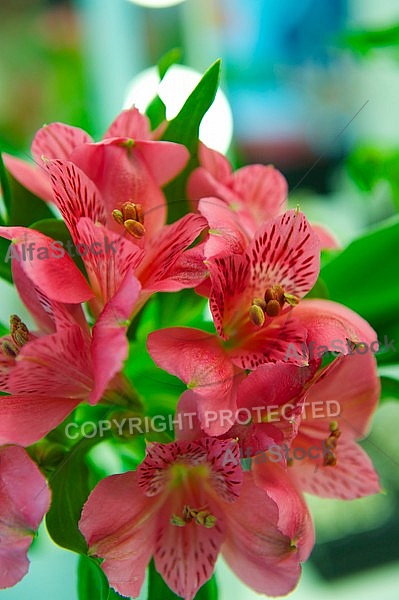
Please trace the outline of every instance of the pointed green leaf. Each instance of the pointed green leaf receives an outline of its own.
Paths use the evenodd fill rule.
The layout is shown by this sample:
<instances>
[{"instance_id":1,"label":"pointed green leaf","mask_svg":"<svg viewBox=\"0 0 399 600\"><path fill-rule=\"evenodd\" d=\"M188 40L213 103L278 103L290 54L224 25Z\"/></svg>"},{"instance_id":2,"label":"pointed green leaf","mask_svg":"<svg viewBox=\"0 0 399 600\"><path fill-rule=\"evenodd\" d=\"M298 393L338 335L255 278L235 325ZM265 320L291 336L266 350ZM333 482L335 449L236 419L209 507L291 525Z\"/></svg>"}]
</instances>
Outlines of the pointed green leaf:
<instances>
[{"instance_id":1,"label":"pointed green leaf","mask_svg":"<svg viewBox=\"0 0 399 600\"><path fill-rule=\"evenodd\" d=\"M89 472L84 459L87 448L87 444L82 443L71 450L50 478L49 482L52 493L52 502L50 510L46 516L46 524L50 535L54 542L63 547L82 554L87 554L87 544L78 527L81 511L90 491L89 484Z\"/></svg>"},{"instance_id":2,"label":"pointed green leaf","mask_svg":"<svg viewBox=\"0 0 399 600\"><path fill-rule=\"evenodd\" d=\"M207 71L188 98L180 111L176 117L170 121L168 126L163 135L162 139L184 144L192 155L197 150L199 127L204 115L213 103L219 84L221 62L219 58Z\"/></svg>"},{"instance_id":3,"label":"pointed green leaf","mask_svg":"<svg viewBox=\"0 0 399 600\"><path fill-rule=\"evenodd\" d=\"M181 597L172 592L156 569L153 561L152 560L149 566L148 581L148 595L147 600L181 600ZM215 576L212 576L200 589L195 596L194 600L217 600L218 596L217 586Z\"/></svg>"},{"instance_id":4,"label":"pointed green leaf","mask_svg":"<svg viewBox=\"0 0 399 600\"><path fill-rule=\"evenodd\" d=\"M177 47L170 50L162 56L158 63L158 71L160 79L162 80L171 66L181 61L183 52L181 48Z\"/></svg>"}]
</instances>

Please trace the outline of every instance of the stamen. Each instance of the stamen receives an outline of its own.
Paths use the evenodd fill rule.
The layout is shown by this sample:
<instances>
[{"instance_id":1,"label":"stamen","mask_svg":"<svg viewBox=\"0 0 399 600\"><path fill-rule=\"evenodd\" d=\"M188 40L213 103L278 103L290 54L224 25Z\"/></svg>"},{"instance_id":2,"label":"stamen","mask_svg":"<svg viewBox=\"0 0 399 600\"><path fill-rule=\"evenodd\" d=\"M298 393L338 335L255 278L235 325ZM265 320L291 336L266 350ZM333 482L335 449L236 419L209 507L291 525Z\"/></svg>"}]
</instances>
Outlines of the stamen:
<instances>
[{"instance_id":1,"label":"stamen","mask_svg":"<svg viewBox=\"0 0 399 600\"><path fill-rule=\"evenodd\" d=\"M338 440L341 435L341 432L336 421L331 421L329 425L330 434L325 442L325 446L328 451L324 456L323 465L326 466L335 466L337 463L336 451Z\"/></svg>"},{"instance_id":2,"label":"stamen","mask_svg":"<svg viewBox=\"0 0 399 600\"><path fill-rule=\"evenodd\" d=\"M298 305L299 298L292 294L286 293L282 286L278 285L273 285L265 290L264 296L264 300L266 305L264 312L270 317L274 317L278 315L283 307L285 303L287 303L292 306Z\"/></svg>"},{"instance_id":3,"label":"stamen","mask_svg":"<svg viewBox=\"0 0 399 600\"><path fill-rule=\"evenodd\" d=\"M122 204L121 209L114 209L112 212L112 216L117 223L123 225L128 233L137 239L139 239L143 237L145 233L144 222L144 215L142 205L128 201Z\"/></svg>"},{"instance_id":4,"label":"stamen","mask_svg":"<svg viewBox=\"0 0 399 600\"><path fill-rule=\"evenodd\" d=\"M177 526L182 527L191 522L194 521L196 524L204 526L206 528L211 528L215 526L217 518L208 511L206 507L198 509L193 509L187 505L184 505L182 513L182 517L174 514L172 515L171 522L172 524Z\"/></svg>"},{"instance_id":5,"label":"stamen","mask_svg":"<svg viewBox=\"0 0 399 600\"><path fill-rule=\"evenodd\" d=\"M249 312L249 316L250 320L254 325L261 328L265 321L265 317L264 312L261 307L256 304L254 304L250 307Z\"/></svg>"},{"instance_id":6,"label":"stamen","mask_svg":"<svg viewBox=\"0 0 399 600\"><path fill-rule=\"evenodd\" d=\"M7 341L3 341L2 344L2 350L3 354L12 358L15 358L18 354L18 349L9 342Z\"/></svg>"}]
</instances>

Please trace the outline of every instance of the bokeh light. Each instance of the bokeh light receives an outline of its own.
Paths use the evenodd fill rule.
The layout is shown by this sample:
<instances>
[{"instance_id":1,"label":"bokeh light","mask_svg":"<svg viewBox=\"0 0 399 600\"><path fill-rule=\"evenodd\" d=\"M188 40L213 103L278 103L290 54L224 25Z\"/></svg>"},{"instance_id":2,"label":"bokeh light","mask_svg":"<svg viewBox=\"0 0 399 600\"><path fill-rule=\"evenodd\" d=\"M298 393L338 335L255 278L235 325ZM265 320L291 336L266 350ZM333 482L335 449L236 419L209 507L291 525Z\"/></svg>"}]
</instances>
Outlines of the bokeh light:
<instances>
[{"instance_id":1,"label":"bokeh light","mask_svg":"<svg viewBox=\"0 0 399 600\"><path fill-rule=\"evenodd\" d=\"M180 4L186 0L129 0L129 1L134 3L135 4L149 8L163 8L173 6Z\"/></svg>"},{"instance_id":2,"label":"bokeh light","mask_svg":"<svg viewBox=\"0 0 399 600\"><path fill-rule=\"evenodd\" d=\"M160 83L157 68L150 68L143 71L132 80L128 87L124 108L134 105L140 110L144 111L157 92L166 106L166 115L169 121L177 115L187 98L203 76L193 69L182 65L173 65ZM200 128L200 138L206 145L223 153L227 151L231 142L233 131L233 117L229 103L224 93L219 88L214 102L203 118Z\"/></svg>"}]
</instances>

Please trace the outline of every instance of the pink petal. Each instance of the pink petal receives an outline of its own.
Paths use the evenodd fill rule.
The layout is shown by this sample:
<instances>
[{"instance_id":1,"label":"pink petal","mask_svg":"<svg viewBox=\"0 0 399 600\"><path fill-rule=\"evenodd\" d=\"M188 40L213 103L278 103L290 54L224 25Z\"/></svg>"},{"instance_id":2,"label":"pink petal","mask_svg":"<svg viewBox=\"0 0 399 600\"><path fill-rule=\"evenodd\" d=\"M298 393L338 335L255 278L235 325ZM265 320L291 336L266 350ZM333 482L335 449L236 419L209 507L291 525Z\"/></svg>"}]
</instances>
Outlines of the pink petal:
<instances>
[{"instance_id":1,"label":"pink petal","mask_svg":"<svg viewBox=\"0 0 399 600\"><path fill-rule=\"evenodd\" d=\"M9 376L8 387L11 392L16 395L33 394L43 396L67 397L71 398L76 397L82 399L87 397L93 386L93 372L89 357L90 339L77 324L64 329L54 334L45 336L29 342L22 347L16 359L16 364Z\"/></svg>"},{"instance_id":2,"label":"pink petal","mask_svg":"<svg viewBox=\"0 0 399 600\"><path fill-rule=\"evenodd\" d=\"M321 497L332 498L339 498L348 500L358 498L377 493L381 491L379 479L370 459L363 449L352 441L339 440L336 451L337 465L323 466L322 447L320 443L314 443L313 447L319 449L320 458L311 460L310 458L294 461L294 466L290 469L294 482L304 491ZM297 444L305 448L307 444L303 442L303 437L299 435ZM312 450L313 456L317 450Z\"/></svg>"},{"instance_id":3,"label":"pink petal","mask_svg":"<svg viewBox=\"0 0 399 600\"><path fill-rule=\"evenodd\" d=\"M203 243L184 251L177 259L173 266L172 274L166 283L168 289L180 290L184 288L197 288L208 275L208 271L206 265L204 264Z\"/></svg>"},{"instance_id":4,"label":"pink petal","mask_svg":"<svg viewBox=\"0 0 399 600\"><path fill-rule=\"evenodd\" d=\"M222 183L229 184L232 179L232 169L228 160L224 155L200 142L198 147L199 161L202 167L207 171L218 181Z\"/></svg>"},{"instance_id":5,"label":"pink petal","mask_svg":"<svg viewBox=\"0 0 399 600\"><path fill-rule=\"evenodd\" d=\"M247 250L248 255L251 261L251 276L250 285L254 296L262 297L266 288L275 285L281 285L286 292L301 298L312 288L318 277L320 266L320 248L317 236L312 230L304 215L294 210L290 210L259 229Z\"/></svg>"},{"instance_id":6,"label":"pink petal","mask_svg":"<svg viewBox=\"0 0 399 600\"><path fill-rule=\"evenodd\" d=\"M242 200L243 207L248 211L252 218L253 224L257 227L270 220L275 218L286 209L286 202L288 194L288 187L287 182L283 175L271 165L266 166L257 164L243 167L237 170L234 175L234 180L233 189Z\"/></svg>"},{"instance_id":7,"label":"pink petal","mask_svg":"<svg viewBox=\"0 0 399 600\"><path fill-rule=\"evenodd\" d=\"M163 186L181 172L186 165L190 156L186 147L181 144L170 142L160 141L137 141L135 144L135 150L139 153L152 176L158 185Z\"/></svg>"},{"instance_id":8,"label":"pink petal","mask_svg":"<svg viewBox=\"0 0 399 600\"><path fill-rule=\"evenodd\" d=\"M314 410L314 418L304 419L300 430L306 431L306 425L311 426L312 430L316 428L327 430L330 420L337 420L340 428L351 439L359 439L367 433L370 427L371 419L378 405L381 387L376 364L376 360L372 353L360 355L356 353L336 359L309 390L306 399L309 415L312 415L312 405L323 404L326 411L328 401L334 400L339 406L333 405L340 413L329 419L320 418L320 411ZM342 382L347 382L346 386L342 386Z\"/></svg>"},{"instance_id":9,"label":"pink petal","mask_svg":"<svg viewBox=\"0 0 399 600\"><path fill-rule=\"evenodd\" d=\"M52 316L51 305L46 296L36 287L32 281L26 274L18 260L13 260L11 265L14 284L23 303L29 310L42 332L47 333L54 332L55 326Z\"/></svg>"},{"instance_id":10,"label":"pink petal","mask_svg":"<svg viewBox=\"0 0 399 600\"><path fill-rule=\"evenodd\" d=\"M125 137L135 140L148 140L151 136L149 121L147 115L141 114L137 108L133 107L132 109L124 110L117 116L103 136L104 138Z\"/></svg>"},{"instance_id":11,"label":"pink petal","mask_svg":"<svg viewBox=\"0 0 399 600\"><path fill-rule=\"evenodd\" d=\"M105 210L102 199L98 190L94 184L83 171L70 162L58 160L48 161L46 166L50 174L50 179L56 203L76 245L80 243L79 235L77 229L77 224L81 217L89 217L92 221L100 223L104 225L106 221L106 217Z\"/></svg>"},{"instance_id":12,"label":"pink petal","mask_svg":"<svg viewBox=\"0 0 399 600\"><path fill-rule=\"evenodd\" d=\"M150 354L156 364L162 368L183 380L198 398L198 415L204 430L211 435L219 435L226 432L231 426L227 421L219 418L218 411L227 409L227 413L235 414L236 406L236 389L239 379L231 363L215 337L203 331L181 327L155 331L148 336L147 346Z\"/></svg>"},{"instance_id":13,"label":"pink petal","mask_svg":"<svg viewBox=\"0 0 399 600\"><path fill-rule=\"evenodd\" d=\"M15 446L7 446L0 449L0 512L2 516L0 526L0 589L15 585L28 572L29 562L26 553L32 541L34 532L38 527L50 505L50 493L45 479L37 467L22 448Z\"/></svg>"},{"instance_id":14,"label":"pink petal","mask_svg":"<svg viewBox=\"0 0 399 600\"><path fill-rule=\"evenodd\" d=\"M323 225L316 224L312 223L312 229L317 235L319 239L321 249L336 249L340 248L340 244L332 233Z\"/></svg>"},{"instance_id":15,"label":"pink petal","mask_svg":"<svg viewBox=\"0 0 399 600\"><path fill-rule=\"evenodd\" d=\"M8 170L19 183L40 198L49 202L53 202L52 188L45 168L41 159L34 167L34 165L11 155L3 154L4 164Z\"/></svg>"},{"instance_id":16,"label":"pink petal","mask_svg":"<svg viewBox=\"0 0 399 600\"><path fill-rule=\"evenodd\" d=\"M77 230L80 241L88 250L83 259L93 290L101 301L101 307L114 297L127 273L132 273L140 264L145 253L133 243L99 224L95 224L87 217L81 218L77 226Z\"/></svg>"},{"instance_id":17,"label":"pink petal","mask_svg":"<svg viewBox=\"0 0 399 600\"><path fill-rule=\"evenodd\" d=\"M79 404L79 400L64 397L46 396L45 397L33 394L2 396L0 400L0 444L19 444L24 446L28 446L36 442L45 436L50 431L59 425L74 409Z\"/></svg>"},{"instance_id":18,"label":"pink petal","mask_svg":"<svg viewBox=\"0 0 399 600\"><path fill-rule=\"evenodd\" d=\"M241 225L239 215L230 208L224 201L217 198L206 197L201 199L198 204L198 209L203 216L207 219L209 226L209 237L206 243L206 249L205 254L207 258L232 254L242 254L245 250L249 241L245 235Z\"/></svg>"},{"instance_id":19,"label":"pink petal","mask_svg":"<svg viewBox=\"0 0 399 600\"><path fill-rule=\"evenodd\" d=\"M93 297L93 293L82 274L64 249L58 246L54 240L35 230L23 227L0 227L0 236L13 241L17 246L21 266L32 282L36 285L52 299L60 302L73 304L85 301ZM33 244L32 261L27 253L29 244Z\"/></svg>"},{"instance_id":20,"label":"pink petal","mask_svg":"<svg viewBox=\"0 0 399 600\"><path fill-rule=\"evenodd\" d=\"M142 205L144 213L144 224L146 231L153 235L164 225L166 218L166 202L163 194L150 172L141 154L136 148L136 143L131 148L125 138L111 138L96 144L89 144L79 147L73 152L70 160L82 169L99 190L104 200L108 224L113 230L122 232L123 228L111 219L111 214L114 209L119 209L124 202L128 201Z\"/></svg>"},{"instance_id":21,"label":"pink petal","mask_svg":"<svg viewBox=\"0 0 399 600\"><path fill-rule=\"evenodd\" d=\"M222 548L222 554L231 568L241 580L257 592L273 596L284 595L293 590L297 583L300 575L299 555L291 545L291 540L288 535L283 534L278 527L279 513L276 503L268 497L264 490L256 486L250 473L246 473L240 497L238 501L226 507L226 514L228 518L226 540Z\"/></svg>"},{"instance_id":22,"label":"pink petal","mask_svg":"<svg viewBox=\"0 0 399 600\"><path fill-rule=\"evenodd\" d=\"M245 305L248 304L248 310L251 303L249 285L250 269L249 260L246 255L231 255L229 256L209 259L206 264L208 265L212 286L212 290L210 298L210 307L216 328L219 334L224 340L228 337L224 331L235 319Z\"/></svg>"},{"instance_id":23,"label":"pink petal","mask_svg":"<svg viewBox=\"0 0 399 600\"><path fill-rule=\"evenodd\" d=\"M120 475L114 475L102 480L92 492L83 508L82 516L78 525L88 544L90 554L101 557L105 559L101 566L106 574L112 587L123 595L137 597L144 581L146 568L154 551L157 520L154 511L157 502L145 496L137 484L135 473L130 472Z\"/></svg>"},{"instance_id":24,"label":"pink petal","mask_svg":"<svg viewBox=\"0 0 399 600\"><path fill-rule=\"evenodd\" d=\"M347 344L347 340L357 344L363 342L369 346L377 340L377 335L370 325L359 315L345 306L328 300L317 300L310 299L301 301L294 309L295 317L301 321L308 330L308 341L310 356L317 358L329 350L348 354L350 350Z\"/></svg>"},{"instance_id":25,"label":"pink petal","mask_svg":"<svg viewBox=\"0 0 399 600\"><path fill-rule=\"evenodd\" d=\"M169 587L178 595L187 600L192 600L200 587L212 576L215 564L224 536L225 523L222 512L216 504L210 503L204 493L193 495L190 503L190 496L187 492L184 498L184 502L193 507L208 506L211 513L217 520L215 525L211 528L206 528L193 522L187 524L182 528L169 523L174 513L181 514L183 507L181 502L168 502L159 516L160 530L157 536L154 558L156 567Z\"/></svg>"},{"instance_id":26,"label":"pink petal","mask_svg":"<svg viewBox=\"0 0 399 600\"><path fill-rule=\"evenodd\" d=\"M291 539L298 553L299 560L304 561L308 558L315 542L313 525L309 511L305 501L302 495L295 486L288 473L278 464L269 460L265 462L261 462L257 463L255 457L253 468L253 472L255 481L277 505L279 514L278 523L279 530Z\"/></svg>"},{"instance_id":27,"label":"pink petal","mask_svg":"<svg viewBox=\"0 0 399 600\"><path fill-rule=\"evenodd\" d=\"M176 291L183 288L184 274L181 273L181 263L178 262L183 253L208 224L201 215L188 214L172 224L164 226L157 236L150 239L145 246L145 258L135 273L140 280L144 289L151 291Z\"/></svg>"},{"instance_id":28,"label":"pink petal","mask_svg":"<svg viewBox=\"0 0 399 600\"><path fill-rule=\"evenodd\" d=\"M273 322L254 332L254 327L249 323L245 330L241 331L236 344L229 351L229 357L238 368L254 370L260 365L267 363L276 363L280 362L289 363L302 367L308 365L308 356L306 346L307 330L300 321L290 317L295 311L290 311L274 318Z\"/></svg>"},{"instance_id":29,"label":"pink petal","mask_svg":"<svg viewBox=\"0 0 399 600\"><path fill-rule=\"evenodd\" d=\"M93 329L92 355L94 378L95 385L90 395L90 403L95 404L101 397L106 387L113 377L122 369L124 361L127 357L129 348L126 334L129 318L133 311L133 307L138 298L140 290L140 284L132 273L128 273L117 292L109 301L100 315Z\"/></svg>"},{"instance_id":30,"label":"pink petal","mask_svg":"<svg viewBox=\"0 0 399 600\"><path fill-rule=\"evenodd\" d=\"M31 149L34 160L37 164L41 164L43 156L47 159L63 159L68 160L73 150L83 144L92 142L92 139L86 132L79 128L71 126L58 122L54 122L39 129L34 138Z\"/></svg>"}]
</instances>

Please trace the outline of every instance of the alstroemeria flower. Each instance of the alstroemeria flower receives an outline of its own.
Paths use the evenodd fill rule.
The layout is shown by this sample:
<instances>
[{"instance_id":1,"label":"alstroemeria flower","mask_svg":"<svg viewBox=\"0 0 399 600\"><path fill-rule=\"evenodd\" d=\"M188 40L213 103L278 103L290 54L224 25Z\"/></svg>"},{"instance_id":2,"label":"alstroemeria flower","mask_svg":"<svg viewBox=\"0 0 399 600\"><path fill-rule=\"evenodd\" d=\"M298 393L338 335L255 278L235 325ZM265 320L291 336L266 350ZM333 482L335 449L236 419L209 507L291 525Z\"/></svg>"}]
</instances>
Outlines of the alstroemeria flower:
<instances>
[{"instance_id":1,"label":"alstroemeria flower","mask_svg":"<svg viewBox=\"0 0 399 600\"><path fill-rule=\"evenodd\" d=\"M34 535L50 505L50 493L45 479L24 449L17 446L2 446L0 450L0 588L4 589L12 586L19 582L26 574L29 568L29 561L27 557L27 552L32 542Z\"/></svg>"},{"instance_id":2,"label":"alstroemeria flower","mask_svg":"<svg viewBox=\"0 0 399 600\"><path fill-rule=\"evenodd\" d=\"M122 211L115 211L122 216L115 221L111 209L107 206L106 199L88 176L72 163L56 160L48 163L55 198L59 209L70 231L75 245L83 244L88 248L102 248L105 240L115 248L107 254L89 251L83 257L92 286L98 298L106 299L113 296L111 290L104 297L104 288L111 280L115 292L122 277L131 270L140 281L142 289L140 305L155 291L176 291L186 287L194 287L202 281L206 274L206 269L202 260L202 255L197 248L187 249L194 241L207 225L206 219L197 214L188 214L173 224L165 225L163 212L157 209L144 212L144 204L137 214L138 206L131 202L119 203L117 207L122 207ZM136 231L139 225L142 229Z\"/></svg>"},{"instance_id":3,"label":"alstroemeria flower","mask_svg":"<svg viewBox=\"0 0 399 600\"><path fill-rule=\"evenodd\" d=\"M13 443L27 446L37 441L62 422L69 413L81 402L97 403L121 370L128 353L128 344L126 338L126 323L139 294L139 285L136 279L127 276L112 300L105 306L91 331L85 319L80 306L66 305L51 299L27 277L20 263L15 259L12 266L15 285L20 292L23 301L32 306L33 315L41 328L31 333L25 324L13 316L10 335L3 338L0 359L0 378L1 390L9 395L0 396L0 444Z\"/></svg>"},{"instance_id":4,"label":"alstroemeria flower","mask_svg":"<svg viewBox=\"0 0 399 600\"><path fill-rule=\"evenodd\" d=\"M242 253L254 237L259 227L280 215L286 210L288 191L287 183L283 175L271 165L254 164L245 166L233 172L228 158L216 151L200 143L198 152L200 165L191 175L188 182L187 192L195 208L207 218L210 227L209 238L205 245L205 257L223 256L233 253ZM321 225L311 226L317 235L322 248L336 248L338 244L333 236Z\"/></svg>"},{"instance_id":5,"label":"alstroemeria flower","mask_svg":"<svg viewBox=\"0 0 399 600\"><path fill-rule=\"evenodd\" d=\"M352 355L340 357L322 371L315 382L306 392L302 416L297 435L292 443L292 453L297 448L301 449L302 459L292 460L289 472L296 484L304 491L324 497L350 499L380 492L380 487L377 474L368 455L355 441L365 439L381 393L375 358L369 349L365 354L359 354L355 351Z\"/></svg>"},{"instance_id":6,"label":"alstroemeria flower","mask_svg":"<svg viewBox=\"0 0 399 600\"><path fill-rule=\"evenodd\" d=\"M90 554L104 558L101 565L112 587L124 595L138 597L144 580L146 567L153 555L157 569L171 589L186 600L192 600L197 590L211 577L219 551L223 554L232 568L242 580L258 591L272 595L286 594L296 585L300 572L299 561L307 558L313 543L313 531L306 508L299 505L295 488L288 483L281 506L268 496L267 491L257 488L250 473L243 473L240 465L237 444L230 440L222 441L210 438L204 438L193 442L176 442L169 444L151 444L147 450L147 456L136 471L109 477L99 483L84 506L79 526L88 543Z\"/></svg>"},{"instance_id":7,"label":"alstroemeria flower","mask_svg":"<svg viewBox=\"0 0 399 600\"><path fill-rule=\"evenodd\" d=\"M141 204L145 212L149 213L148 220L154 220L153 228L165 218L165 200L160 188L184 168L189 156L187 149L180 144L168 142L153 141L148 118L133 108L120 113L105 134L102 142L94 143L91 137L81 129L60 123L53 123L45 126L37 132L32 143L32 155L36 164L32 165L18 158L8 155L3 156L6 166L19 182L38 196L50 202L54 201L51 185L43 158L47 160L58 159L71 162L81 168L96 185L105 197L109 214L123 203L128 201Z\"/></svg>"}]
</instances>

